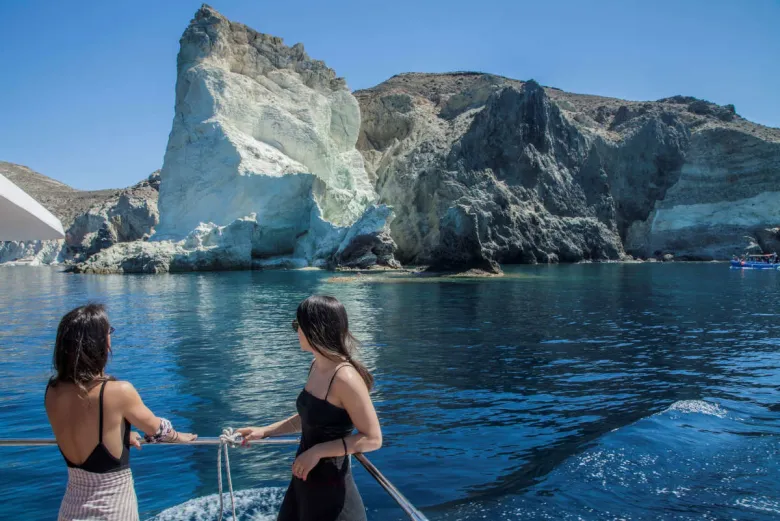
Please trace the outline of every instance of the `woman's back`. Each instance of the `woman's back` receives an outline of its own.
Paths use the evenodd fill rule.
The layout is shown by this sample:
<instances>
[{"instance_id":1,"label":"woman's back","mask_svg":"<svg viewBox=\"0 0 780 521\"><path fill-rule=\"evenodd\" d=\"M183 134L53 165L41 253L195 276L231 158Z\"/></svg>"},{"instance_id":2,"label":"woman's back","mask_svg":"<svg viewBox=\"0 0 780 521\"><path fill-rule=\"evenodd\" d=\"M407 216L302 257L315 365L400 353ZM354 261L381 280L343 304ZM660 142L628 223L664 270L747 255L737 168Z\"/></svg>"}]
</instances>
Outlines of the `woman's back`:
<instances>
[{"instance_id":1,"label":"woman's back","mask_svg":"<svg viewBox=\"0 0 780 521\"><path fill-rule=\"evenodd\" d=\"M45 407L60 450L68 466L68 485L59 510L58 521L71 521L89 519L104 521L139 521L138 510L132 474L129 465L130 425L124 417L118 391L123 383L100 379L81 386L68 382L60 382L46 387Z\"/></svg>"},{"instance_id":2,"label":"woman's back","mask_svg":"<svg viewBox=\"0 0 780 521\"><path fill-rule=\"evenodd\" d=\"M121 412L121 388L123 382L110 381L98 382L85 392L73 383L65 382L47 387L45 404L47 413L59 447L69 466L83 469L91 472L102 473L120 470L128 466L130 426Z\"/></svg>"},{"instance_id":3,"label":"woman's back","mask_svg":"<svg viewBox=\"0 0 780 521\"><path fill-rule=\"evenodd\" d=\"M175 432L168 420L156 417L144 404L134 387L128 382L115 381L106 376L105 370L111 351L111 336L114 330L102 305L90 304L70 310L60 321L54 348L53 365L56 372L46 387L45 408L58 445L68 467L68 483L60 508L58 520L135 521L139 518L132 473L129 467L129 446L141 447L136 433L131 433L131 423L142 430L150 441L191 441L197 436Z\"/></svg>"}]
</instances>

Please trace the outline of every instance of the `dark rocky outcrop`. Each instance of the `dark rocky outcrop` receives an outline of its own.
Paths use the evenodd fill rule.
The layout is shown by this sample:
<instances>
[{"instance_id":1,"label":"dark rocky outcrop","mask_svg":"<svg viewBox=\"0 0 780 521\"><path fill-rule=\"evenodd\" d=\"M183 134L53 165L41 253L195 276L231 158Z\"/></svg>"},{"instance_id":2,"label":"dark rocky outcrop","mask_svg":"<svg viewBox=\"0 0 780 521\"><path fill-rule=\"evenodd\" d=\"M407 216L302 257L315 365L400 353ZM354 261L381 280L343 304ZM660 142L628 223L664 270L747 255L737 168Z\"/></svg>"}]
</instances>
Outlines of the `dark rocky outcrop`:
<instances>
[{"instance_id":1,"label":"dark rocky outcrop","mask_svg":"<svg viewBox=\"0 0 780 521\"><path fill-rule=\"evenodd\" d=\"M363 109L359 144L382 202L393 206L397 215L390 230L398 246L396 257L406 264L430 264L447 269L477 267L490 270L494 263L569 262L626 258L624 249L640 258L673 253L677 259L723 259L744 248L747 239L780 225L778 211L745 213L752 204L780 203L780 130L755 125L739 117L731 105L723 107L695 98L678 96L653 102L636 102L575 94L483 73L401 74L374 88L355 93Z\"/></svg>"}]
</instances>

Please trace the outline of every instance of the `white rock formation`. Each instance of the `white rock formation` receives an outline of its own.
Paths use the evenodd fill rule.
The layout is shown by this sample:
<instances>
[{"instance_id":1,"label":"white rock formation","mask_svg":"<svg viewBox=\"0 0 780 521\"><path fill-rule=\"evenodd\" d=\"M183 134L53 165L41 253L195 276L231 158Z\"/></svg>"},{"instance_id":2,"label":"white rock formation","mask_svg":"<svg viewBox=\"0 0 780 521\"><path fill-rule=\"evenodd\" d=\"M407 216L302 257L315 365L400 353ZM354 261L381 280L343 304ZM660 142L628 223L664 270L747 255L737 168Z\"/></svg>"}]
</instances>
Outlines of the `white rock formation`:
<instances>
[{"instance_id":1,"label":"white rock formation","mask_svg":"<svg viewBox=\"0 0 780 521\"><path fill-rule=\"evenodd\" d=\"M363 267L379 264L394 266L394 244L386 230L392 214L388 207L372 205L378 197L367 175L361 154L355 149L361 120L358 103L342 80L322 62L308 58L301 44L287 48L280 38L261 34L243 25L232 22L204 4L183 35L178 59L175 116L162 170L159 202L160 222L148 245L119 247L101 254L79 270L89 271L165 271L162 264L175 271L206 269L223 269L256 267L341 265ZM147 261L132 261L123 256L139 254ZM356 244L343 244L344 238Z\"/></svg>"},{"instance_id":2,"label":"white rock formation","mask_svg":"<svg viewBox=\"0 0 780 521\"><path fill-rule=\"evenodd\" d=\"M251 215L245 218L235 220L228 226L220 227L213 224L201 224L181 241L170 241L121 243L100 252L83 263L76 265L75 271L87 273L165 273L171 271L190 271L224 269L251 269L251 235L256 229L255 215Z\"/></svg>"},{"instance_id":3,"label":"white rock formation","mask_svg":"<svg viewBox=\"0 0 780 521\"><path fill-rule=\"evenodd\" d=\"M315 216L311 220L319 223L317 229L300 242L292 255L260 258L253 254L253 244L262 244L265 231L254 214L236 220L226 226L218 226L212 223L199 225L183 239L178 241L133 242L119 243L92 256L87 261L76 266L75 271L85 273L159 273L189 271L227 270L284 268L293 269L310 266L306 258L316 258L315 267L329 267L325 259L333 256L333 263L346 267L369 268L378 265L401 267L392 256L395 246L387 231L387 224L391 219L391 210L386 205L371 206L354 227L337 227Z\"/></svg>"},{"instance_id":4,"label":"white rock formation","mask_svg":"<svg viewBox=\"0 0 780 521\"><path fill-rule=\"evenodd\" d=\"M341 226L354 223L376 197L356 147L360 121L359 105L342 80L322 62L309 59L300 43L290 49L278 38L261 34L241 24L234 24L206 5L200 9L181 39L176 94L176 112L163 166L160 198L161 222L156 234L161 237L182 238L204 221L222 226L255 212L259 226L270 230L267 252L280 254L278 240L292 245L296 236L309 228L309 212L315 200L321 206L323 219Z\"/></svg>"},{"instance_id":5,"label":"white rock formation","mask_svg":"<svg viewBox=\"0 0 780 521\"><path fill-rule=\"evenodd\" d=\"M41 241L8 241L0 243L0 264L10 265L14 265L18 264L22 265L37 266L60 263L63 259L64 240L45 240Z\"/></svg>"}]
</instances>

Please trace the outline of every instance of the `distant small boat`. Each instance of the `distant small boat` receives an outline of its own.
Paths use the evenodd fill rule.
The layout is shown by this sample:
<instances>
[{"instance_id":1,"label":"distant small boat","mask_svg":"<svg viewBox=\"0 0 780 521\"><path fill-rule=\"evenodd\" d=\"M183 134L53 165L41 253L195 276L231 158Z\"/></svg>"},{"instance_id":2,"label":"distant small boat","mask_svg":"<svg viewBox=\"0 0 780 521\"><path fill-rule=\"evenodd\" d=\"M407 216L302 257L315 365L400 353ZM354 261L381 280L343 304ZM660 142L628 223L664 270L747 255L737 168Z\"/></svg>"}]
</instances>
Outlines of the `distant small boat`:
<instances>
[{"instance_id":1,"label":"distant small boat","mask_svg":"<svg viewBox=\"0 0 780 521\"><path fill-rule=\"evenodd\" d=\"M748 255L740 259L731 259L731 269L741 269L780 270L780 259L777 254L760 254L756 255Z\"/></svg>"}]
</instances>

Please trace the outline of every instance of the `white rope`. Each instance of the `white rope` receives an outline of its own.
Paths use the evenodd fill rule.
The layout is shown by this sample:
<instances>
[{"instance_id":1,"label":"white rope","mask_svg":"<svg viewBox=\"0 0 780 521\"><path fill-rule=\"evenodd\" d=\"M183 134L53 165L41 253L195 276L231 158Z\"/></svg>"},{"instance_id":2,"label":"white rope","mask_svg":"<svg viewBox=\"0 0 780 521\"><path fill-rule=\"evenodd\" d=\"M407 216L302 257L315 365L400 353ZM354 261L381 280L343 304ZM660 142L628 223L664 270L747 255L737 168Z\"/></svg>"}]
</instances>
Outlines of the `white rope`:
<instances>
[{"instance_id":1,"label":"white rope","mask_svg":"<svg viewBox=\"0 0 780 521\"><path fill-rule=\"evenodd\" d=\"M236 447L240 445L241 441L241 435L234 431L231 427L225 428L219 438L220 444L218 447L217 468L218 476L218 491L220 507L219 510L219 521L223 520L224 511L223 498L222 471L222 455L224 451L225 465L225 471L227 479L231 502L233 521L237 521L235 506L235 498L232 483L229 459L229 447Z\"/></svg>"}]
</instances>

